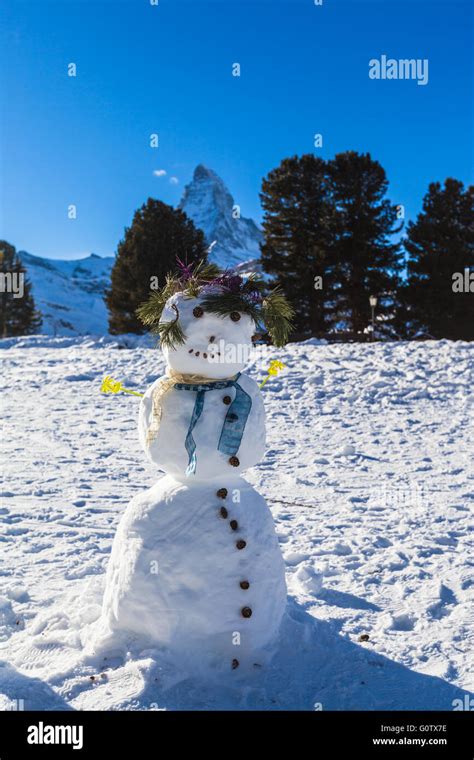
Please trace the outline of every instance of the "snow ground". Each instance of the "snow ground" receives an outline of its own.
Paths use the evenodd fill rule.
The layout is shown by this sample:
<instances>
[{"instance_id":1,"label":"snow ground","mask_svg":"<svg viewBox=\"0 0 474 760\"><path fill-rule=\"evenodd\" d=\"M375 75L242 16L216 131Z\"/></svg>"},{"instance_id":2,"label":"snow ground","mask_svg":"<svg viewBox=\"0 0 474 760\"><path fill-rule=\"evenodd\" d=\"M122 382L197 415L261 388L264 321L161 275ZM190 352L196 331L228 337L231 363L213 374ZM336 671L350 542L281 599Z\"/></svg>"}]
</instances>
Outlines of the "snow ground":
<instances>
[{"instance_id":1,"label":"snow ground","mask_svg":"<svg viewBox=\"0 0 474 760\"><path fill-rule=\"evenodd\" d=\"M146 348L123 349L113 340L33 338L0 341L3 370L3 460L5 475L0 511L0 708L8 709L21 699L25 709L334 709L338 710L451 709L472 690L473 612L469 533L474 496L472 463L473 347L465 343L439 342L362 345L326 345L311 341L278 349L263 348L250 373L261 379L270 359L282 359L288 368L263 388L267 414L267 455L247 476L271 505L285 558L290 598L279 651L271 667L243 681L235 670L223 681L204 684L167 669L154 651L143 652L139 660L100 662L83 658L80 632L98 616L106 565L115 529L129 498L155 481L158 472L143 459L136 432L137 400L128 396L104 396L98 391L103 374L110 373L132 389L142 390L164 369L160 352Z\"/></svg>"}]
</instances>

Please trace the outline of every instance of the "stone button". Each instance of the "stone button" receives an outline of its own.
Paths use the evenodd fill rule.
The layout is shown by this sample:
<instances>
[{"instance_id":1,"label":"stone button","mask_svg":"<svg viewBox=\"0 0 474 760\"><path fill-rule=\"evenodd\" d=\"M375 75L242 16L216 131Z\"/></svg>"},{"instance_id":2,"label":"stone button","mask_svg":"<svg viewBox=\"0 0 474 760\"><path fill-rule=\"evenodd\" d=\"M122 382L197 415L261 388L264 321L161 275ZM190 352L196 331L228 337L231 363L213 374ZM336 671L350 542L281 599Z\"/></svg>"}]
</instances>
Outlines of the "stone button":
<instances>
[{"instance_id":1,"label":"stone button","mask_svg":"<svg viewBox=\"0 0 474 760\"><path fill-rule=\"evenodd\" d=\"M230 526L234 531L238 529L238 522L235 520L231 520L230 522Z\"/></svg>"},{"instance_id":2,"label":"stone button","mask_svg":"<svg viewBox=\"0 0 474 760\"><path fill-rule=\"evenodd\" d=\"M249 607L243 607L241 611L242 616L245 618L250 618L252 615L252 609Z\"/></svg>"},{"instance_id":3,"label":"stone button","mask_svg":"<svg viewBox=\"0 0 474 760\"><path fill-rule=\"evenodd\" d=\"M227 416L228 421L229 421L233 422L238 420L238 415L234 413L229 413Z\"/></svg>"},{"instance_id":4,"label":"stone button","mask_svg":"<svg viewBox=\"0 0 474 760\"><path fill-rule=\"evenodd\" d=\"M220 488L217 492L217 496L222 499L226 498L228 494L228 490L225 488Z\"/></svg>"},{"instance_id":5,"label":"stone button","mask_svg":"<svg viewBox=\"0 0 474 760\"><path fill-rule=\"evenodd\" d=\"M241 550L245 548L247 544L246 543L244 540L241 539L237 541L236 544L237 549Z\"/></svg>"},{"instance_id":6,"label":"stone button","mask_svg":"<svg viewBox=\"0 0 474 760\"><path fill-rule=\"evenodd\" d=\"M238 467L240 464L240 460L235 456L231 456L229 459L229 463L231 466Z\"/></svg>"},{"instance_id":7,"label":"stone button","mask_svg":"<svg viewBox=\"0 0 474 760\"><path fill-rule=\"evenodd\" d=\"M236 669L239 665L239 661L237 659L233 659L232 662L232 669Z\"/></svg>"},{"instance_id":8,"label":"stone button","mask_svg":"<svg viewBox=\"0 0 474 760\"><path fill-rule=\"evenodd\" d=\"M232 400L230 396L228 395L227 395L223 397L223 403L227 405L230 405Z\"/></svg>"},{"instance_id":9,"label":"stone button","mask_svg":"<svg viewBox=\"0 0 474 760\"><path fill-rule=\"evenodd\" d=\"M225 519L228 517L228 512L226 508L225 507L221 507L220 510L220 516Z\"/></svg>"},{"instance_id":10,"label":"stone button","mask_svg":"<svg viewBox=\"0 0 474 760\"><path fill-rule=\"evenodd\" d=\"M248 581L246 580L244 580L240 582L240 588L244 590L248 590L250 585Z\"/></svg>"}]
</instances>

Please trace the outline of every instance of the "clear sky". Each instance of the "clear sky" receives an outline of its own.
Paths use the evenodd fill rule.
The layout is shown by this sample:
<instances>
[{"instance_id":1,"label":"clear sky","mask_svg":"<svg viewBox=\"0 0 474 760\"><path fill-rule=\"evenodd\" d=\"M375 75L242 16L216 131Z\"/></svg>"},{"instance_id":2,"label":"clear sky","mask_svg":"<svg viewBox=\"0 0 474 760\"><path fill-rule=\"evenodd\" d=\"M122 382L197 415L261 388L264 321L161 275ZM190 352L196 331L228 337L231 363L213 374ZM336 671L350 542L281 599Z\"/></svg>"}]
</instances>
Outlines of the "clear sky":
<instances>
[{"instance_id":1,"label":"clear sky","mask_svg":"<svg viewBox=\"0 0 474 760\"><path fill-rule=\"evenodd\" d=\"M160 0L157 6L146 0L3 0L1 44L2 129L0 136L2 179L0 236L19 248L45 257L72 258L89 254L112 255L136 208L151 196L176 206L196 164L203 162L223 177L244 215L261 220L259 197L261 179L286 156L313 152L326 158L348 149L371 153L387 169L391 200L404 205L409 219L417 214L429 182L451 176L472 183L472 3L468 0L326 0L319 6L312 0ZM369 60L381 57L429 59L429 82L424 86L411 81L369 79ZM159 148L149 148L149 134L159 133ZM323 148L314 148L313 134L323 134ZM68 219L68 205L77 205L77 219ZM232 63L241 65L241 77L232 77ZM77 77L68 77L69 63L77 64Z\"/></svg>"}]
</instances>

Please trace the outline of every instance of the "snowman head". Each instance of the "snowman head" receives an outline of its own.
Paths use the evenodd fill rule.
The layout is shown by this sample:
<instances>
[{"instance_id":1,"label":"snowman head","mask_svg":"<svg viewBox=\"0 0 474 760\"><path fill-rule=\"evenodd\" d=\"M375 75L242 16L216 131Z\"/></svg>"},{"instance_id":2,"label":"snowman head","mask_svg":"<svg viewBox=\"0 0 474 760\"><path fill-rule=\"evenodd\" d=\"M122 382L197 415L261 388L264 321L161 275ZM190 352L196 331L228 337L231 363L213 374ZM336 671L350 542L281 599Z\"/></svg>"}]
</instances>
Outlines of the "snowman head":
<instances>
[{"instance_id":1,"label":"snowman head","mask_svg":"<svg viewBox=\"0 0 474 760\"><path fill-rule=\"evenodd\" d=\"M230 377L243 370L248 362L253 333L263 328L276 346L284 345L290 330L293 310L278 287L269 291L267 283L255 274L244 278L232 270L220 271L215 265L202 262L196 265L185 265L178 259L179 274L168 274L165 286L160 290L152 292L148 300L137 309L138 318L156 334L160 335L160 343L170 368L183 374L191 374L216 379Z\"/></svg>"},{"instance_id":2,"label":"snowman head","mask_svg":"<svg viewBox=\"0 0 474 760\"><path fill-rule=\"evenodd\" d=\"M161 316L161 322L179 325L181 341L163 341L162 349L168 365L171 369L183 374L191 374L216 379L228 378L242 371L248 362L252 343L252 337L256 328L255 322L248 314L237 311L222 315L206 310L206 290L196 297L191 297L182 292L175 293L166 303Z\"/></svg>"}]
</instances>

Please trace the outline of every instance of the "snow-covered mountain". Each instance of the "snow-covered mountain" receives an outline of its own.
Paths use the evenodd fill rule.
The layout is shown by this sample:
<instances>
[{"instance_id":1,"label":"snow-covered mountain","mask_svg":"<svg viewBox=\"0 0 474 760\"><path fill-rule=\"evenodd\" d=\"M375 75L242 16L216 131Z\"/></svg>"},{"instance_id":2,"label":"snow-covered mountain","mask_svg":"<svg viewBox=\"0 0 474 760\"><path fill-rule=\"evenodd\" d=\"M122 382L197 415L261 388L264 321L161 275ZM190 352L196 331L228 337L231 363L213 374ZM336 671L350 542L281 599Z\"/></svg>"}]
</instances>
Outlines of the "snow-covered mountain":
<instances>
[{"instance_id":1,"label":"snow-covered mountain","mask_svg":"<svg viewBox=\"0 0 474 760\"><path fill-rule=\"evenodd\" d=\"M102 258L94 254L79 260L57 260L39 257L20 250L18 254L26 267L27 275L32 284L34 299L43 316L42 334L68 336L89 334L104 335L108 333L108 313L103 299L105 291L109 285L114 256ZM242 217L238 219L233 218L234 201L223 181L211 170L199 164L195 169L192 181L186 186L180 207L204 233L211 248L210 259L224 268L235 267L243 274L258 270L259 249L262 233L253 220Z\"/></svg>"},{"instance_id":2,"label":"snow-covered mountain","mask_svg":"<svg viewBox=\"0 0 474 760\"><path fill-rule=\"evenodd\" d=\"M105 290L109 285L111 271L115 257L102 258L94 254L80 260L55 260L36 256L20 250L18 254L26 269L27 275L32 284L33 294L37 308L42 312L43 320L41 332L50 335L74 335L89 334L102 335L108 333L108 316L106 306L103 299Z\"/></svg>"},{"instance_id":3,"label":"snow-covered mountain","mask_svg":"<svg viewBox=\"0 0 474 760\"><path fill-rule=\"evenodd\" d=\"M223 268L236 266L260 258L260 244L264 235L252 219L243 217L234 218L236 212L234 199L221 178L214 172L200 163L196 168L191 182L186 186L179 206L204 233L208 244L212 246L209 258Z\"/></svg>"}]
</instances>

